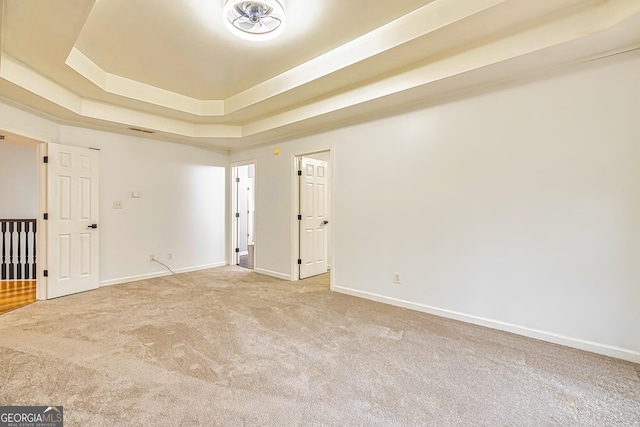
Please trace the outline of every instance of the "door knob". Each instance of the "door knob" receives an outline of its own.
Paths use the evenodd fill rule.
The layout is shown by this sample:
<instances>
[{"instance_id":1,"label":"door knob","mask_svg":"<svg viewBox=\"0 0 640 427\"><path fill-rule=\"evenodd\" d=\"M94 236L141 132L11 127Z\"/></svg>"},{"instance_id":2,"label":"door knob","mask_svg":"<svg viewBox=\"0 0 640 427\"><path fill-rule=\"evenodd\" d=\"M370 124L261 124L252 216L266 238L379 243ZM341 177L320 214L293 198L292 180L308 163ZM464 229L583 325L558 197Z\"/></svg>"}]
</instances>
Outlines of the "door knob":
<instances>
[{"instance_id":1,"label":"door knob","mask_svg":"<svg viewBox=\"0 0 640 427\"><path fill-rule=\"evenodd\" d=\"M322 222L325 224L326 225L330 222L326 220Z\"/></svg>"},{"instance_id":2,"label":"door knob","mask_svg":"<svg viewBox=\"0 0 640 427\"><path fill-rule=\"evenodd\" d=\"M95 229L97 228L97 224L92 224L86 227L89 228Z\"/></svg>"}]
</instances>

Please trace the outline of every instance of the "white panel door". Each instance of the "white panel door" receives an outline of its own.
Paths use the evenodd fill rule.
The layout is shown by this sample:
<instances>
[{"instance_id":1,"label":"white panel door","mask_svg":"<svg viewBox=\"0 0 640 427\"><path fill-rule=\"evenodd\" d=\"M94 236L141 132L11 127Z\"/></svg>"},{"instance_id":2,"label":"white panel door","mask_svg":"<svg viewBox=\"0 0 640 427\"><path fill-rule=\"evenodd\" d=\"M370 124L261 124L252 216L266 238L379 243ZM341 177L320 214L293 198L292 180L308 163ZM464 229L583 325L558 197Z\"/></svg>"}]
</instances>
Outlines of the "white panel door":
<instances>
[{"instance_id":1,"label":"white panel door","mask_svg":"<svg viewBox=\"0 0 640 427\"><path fill-rule=\"evenodd\" d=\"M99 232L97 228L98 220L98 169L99 151L50 143L48 147L47 200L48 223L47 234L47 298L53 298L98 288L98 242Z\"/></svg>"},{"instance_id":2,"label":"white panel door","mask_svg":"<svg viewBox=\"0 0 640 427\"><path fill-rule=\"evenodd\" d=\"M301 163L300 196L300 213L301 217L300 224L300 278L302 279L327 272L327 238L326 227L328 223L327 162L319 160L303 157Z\"/></svg>"}]
</instances>

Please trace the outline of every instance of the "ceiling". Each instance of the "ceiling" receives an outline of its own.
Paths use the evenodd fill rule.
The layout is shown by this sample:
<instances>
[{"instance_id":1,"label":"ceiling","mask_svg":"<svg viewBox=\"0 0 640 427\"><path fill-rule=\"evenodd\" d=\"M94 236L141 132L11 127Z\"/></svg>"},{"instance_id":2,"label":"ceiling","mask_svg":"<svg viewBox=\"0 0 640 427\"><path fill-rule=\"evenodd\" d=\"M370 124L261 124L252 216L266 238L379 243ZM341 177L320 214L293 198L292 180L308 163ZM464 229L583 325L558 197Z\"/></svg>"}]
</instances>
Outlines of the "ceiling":
<instances>
[{"instance_id":1,"label":"ceiling","mask_svg":"<svg viewBox=\"0 0 640 427\"><path fill-rule=\"evenodd\" d=\"M425 105L471 89L515 79L554 67L640 48L640 0L315 0L286 0L287 23L284 33L274 41L254 42L242 40L229 33L222 21L222 0L0 0L0 98L65 124L71 124L196 145L234 149L326 130L415 106Z\"/></svg>"}]
</instances>

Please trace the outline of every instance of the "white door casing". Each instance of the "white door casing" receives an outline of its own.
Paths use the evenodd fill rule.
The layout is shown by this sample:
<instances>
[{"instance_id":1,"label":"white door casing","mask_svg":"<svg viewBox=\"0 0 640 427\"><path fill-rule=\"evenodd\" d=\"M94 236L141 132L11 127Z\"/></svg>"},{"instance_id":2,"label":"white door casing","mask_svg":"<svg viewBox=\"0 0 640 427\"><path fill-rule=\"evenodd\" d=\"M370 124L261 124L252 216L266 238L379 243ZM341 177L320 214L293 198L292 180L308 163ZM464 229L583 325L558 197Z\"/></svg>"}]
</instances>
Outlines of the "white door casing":
<instances>
[{"instance_id":1,"label":"white door casing","mask_svg":"<svg viewBox=\"0 0 640 427\"><path fill-rule=\"evenodd\" d=\"M99 231L96 227L98 223L99 152L95 150L49 143L48 148L47 198L48 223L47 228L47 298L53 298L99 288L99 264L98 251Z\"/></svg>"},{"instance_id":2,"label":"white door casing","mask_svg":"<svg viewBox=\"0 0 640 427\"><path fill-rule=\"evenodd\" d=\"M240 186L239 167L232 167L233 191L233 203L234 207L233 212L233 265L239 264L240 256L240 207Z\"/></svg>"},{"instance_id":3,"label":"white door casing","mask_svg":"<svg viewBox=\"0 0 640 427\"><path fill-rule=\"evenodd\" d=\"M232 237L231 241L232 265L239 264L241 255L248 255L248 245L254 245L255 225L255 164L251 163L250 164L232 165L231 169L232 191L231 215L232 217Z\"/></svg>"},{"instance_id":4,"label":"white door casing","mask_svg":"<svg viewBox=\"0 0 640 427\"><path fill-rule=\"evenodd\" d=\"M306 157L302 157L300 164L300 214L300 270L299 275L300 279L322 274L327 272L327 236L326 227L328 223L328 207L327 162Z\"/></svg>"},{"instance_id":5,"label":"white door casing","mask_svg":"<svg viewBox=\"0 0 640 427\"><path fill-rule=\"evenodd\" d=\"M249 169L249 177L247 181L247 241L248 245L254 245L254 213L255 209L254 192L254 179L251 166L254 166L250 164Z\"/></svg>"},{"instance_id":6,"label":"white door casing","mask_svg":"<svg viewBox=\"0 0 640 427\"><path fill-rule=\"evenodd\" d=\"M239 255L247 255L248 251L248 189L248 166L242 166L237 169L238 173L237 178L239 180L237 183L237 196L238 241Z\"/></svg>"}]
</instances>

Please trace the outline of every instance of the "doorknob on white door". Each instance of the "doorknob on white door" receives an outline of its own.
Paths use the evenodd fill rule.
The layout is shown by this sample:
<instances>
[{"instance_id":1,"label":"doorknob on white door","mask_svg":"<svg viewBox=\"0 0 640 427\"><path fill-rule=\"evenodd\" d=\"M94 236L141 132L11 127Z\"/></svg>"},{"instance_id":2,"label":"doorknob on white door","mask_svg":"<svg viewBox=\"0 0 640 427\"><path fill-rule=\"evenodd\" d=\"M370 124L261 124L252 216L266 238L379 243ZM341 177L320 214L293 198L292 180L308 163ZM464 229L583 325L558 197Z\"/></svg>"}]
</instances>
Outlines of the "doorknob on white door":
<instances>
[{"instance_id":1,"label":"doorknob on white door","mask_svg":"<svg viewBox=\"0 0 640 427\"><path fill-rule=\"evenodd\" d=\"M322 224L326 225L330 222L326 220L322 222L324 223Z\"/></svg>"}]
</instances>

